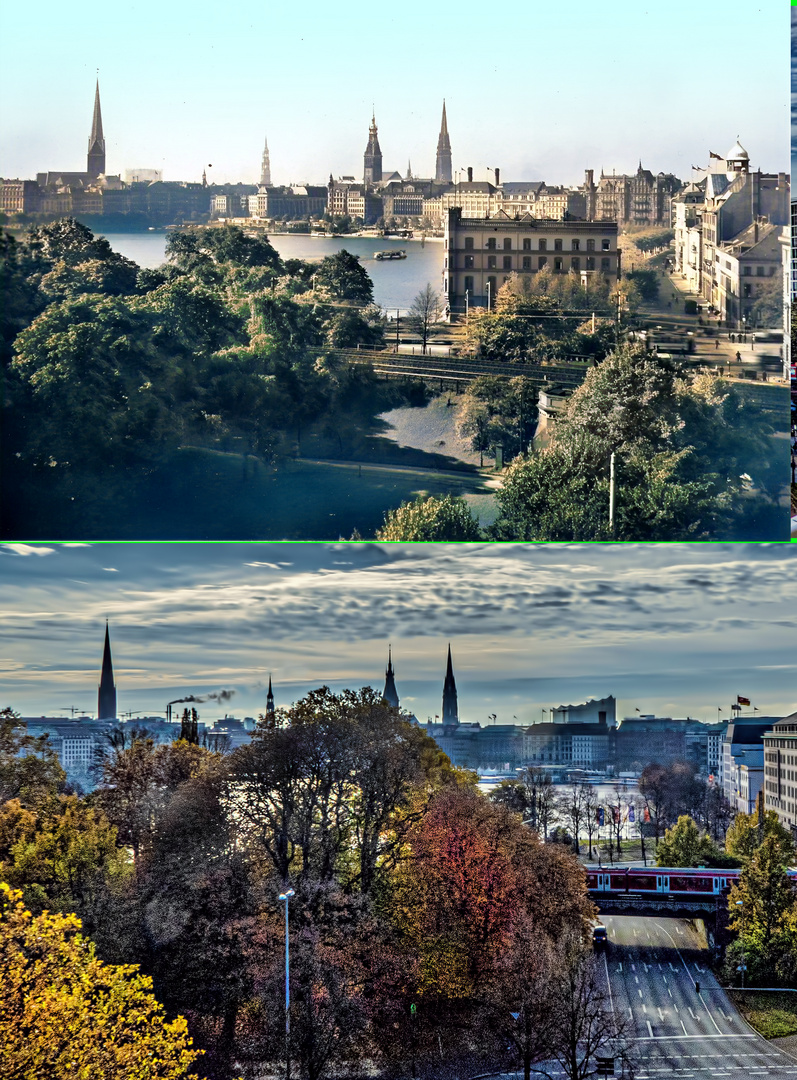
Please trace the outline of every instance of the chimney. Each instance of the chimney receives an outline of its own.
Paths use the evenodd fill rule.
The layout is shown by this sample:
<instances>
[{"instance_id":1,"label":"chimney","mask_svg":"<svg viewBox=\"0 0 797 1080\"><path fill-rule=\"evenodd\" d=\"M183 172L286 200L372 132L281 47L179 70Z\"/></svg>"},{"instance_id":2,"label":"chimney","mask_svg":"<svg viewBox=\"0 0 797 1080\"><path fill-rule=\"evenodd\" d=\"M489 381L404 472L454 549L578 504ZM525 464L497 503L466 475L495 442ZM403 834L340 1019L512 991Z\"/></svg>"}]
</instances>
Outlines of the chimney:
<instances>
[{"instance_id":1,"label":"chimney","mask_svg":"<svg viewBox=\"0 0 797 1080\"><path fill-rule=\"evenodd\" d=\"M467 183L471 183L473 178L473 171L472 167L468 167L467 170L468 179Z\"/></svg>"},{"instance_id":2,"label":"chimney","mask_svg":"<svg viewBox=\"0 0 797 1080\"><path fill-rule=\"evenodd\" d=\"M495 185L497 188L500 184L500 168L495 168L494 173L495 171Z\"/></svg>"}]
</instances>

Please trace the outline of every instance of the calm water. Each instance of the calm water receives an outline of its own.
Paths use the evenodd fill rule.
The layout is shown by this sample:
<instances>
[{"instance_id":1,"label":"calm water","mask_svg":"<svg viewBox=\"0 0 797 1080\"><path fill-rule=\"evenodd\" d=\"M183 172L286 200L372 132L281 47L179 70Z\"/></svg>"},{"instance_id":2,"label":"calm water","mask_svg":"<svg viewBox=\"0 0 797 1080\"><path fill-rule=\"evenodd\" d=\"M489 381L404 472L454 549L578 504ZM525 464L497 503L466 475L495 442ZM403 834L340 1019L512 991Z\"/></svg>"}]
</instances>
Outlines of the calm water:
<instances>
[{"instance_id":1,"label":"calm water","mask_svg":"<svg viewBox=\"0 0 797 1080\"><path fill-rule=\"evenodd\" d=\"M268 238L283 258L319 259L344 249L360 257L374 284L375 301L384 308L406 310L420 290L428 283L440 292L442 284L443 246L442 241L394 240L379 238L339 237L322 237L277 234ZM154 268L164 263L167 234L163 232L105 234L113 249L143 267ZM373 258L375 252L399 247L407 252L407 259L398 261L378 261Z\"/></svg>"}]
</instances>

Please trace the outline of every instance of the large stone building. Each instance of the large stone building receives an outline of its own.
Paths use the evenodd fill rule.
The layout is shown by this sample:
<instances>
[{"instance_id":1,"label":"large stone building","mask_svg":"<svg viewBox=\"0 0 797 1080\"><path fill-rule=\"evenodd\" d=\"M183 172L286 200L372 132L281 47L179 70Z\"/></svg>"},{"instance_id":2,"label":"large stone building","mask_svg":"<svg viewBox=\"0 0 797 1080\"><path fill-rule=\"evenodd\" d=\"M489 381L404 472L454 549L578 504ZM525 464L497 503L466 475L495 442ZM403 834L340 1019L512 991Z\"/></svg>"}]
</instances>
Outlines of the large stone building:
<instances>
[{"instance_id":1,"label":"large stone building","mask_svg":"<svg viewBox=\"0 0 797 1080\"><path fill-rule=\"evenodd\" d=\"M253 218L264 220L275 219L298 220L310 217L320 218L327 208L328 188L321 186L301 185L275 186L260 186L255 194L249 194L247 198L249 215Z\"/></svg>"},{"instance_id":2,"label":"large stone building","mask_svg":"<svg viewBox=\"0 0 797 1080\"><path fill-rule=\"evenodd\" d=\"M618 247L618 230L616 222L552 221L537 219L527 215L520 219L511 219L503 214L490 218L467 218L460 208L449 209L446 220L444 266L444 292L451 312L464 312L467 306L491 307L498 290L513 272L530 279L543 268L558 274L573 273L587 288L591 279L600 277L614 283L620 276L620 253Z\"/></svg>"},{"instance_id":3,"label":"large stone building","mask_svg":"<svg viewBox=\"0 0 797 1080\"><path fill-rule=\"evenodd\" d=\"M672 174L660 173L656 175L643 167L640 161L637 172L632 175L601 174L595 195L595 220L615 221L622 226L670 226L671 220L670 201L682 186L680 180Z\"/></svg>"},{"instance_id":4,"label":"large stone building","mask_svg":"<svg viewBox=\"0 0 797 1080\"><path fill-rule=\"evenodd\" d=\"M763 733L762 739L764 748L765 809L774 811L783 825L791 831L793 837L797 842L797 713L793 713L772 725L771 729Z\"/></svg>"}]
</instances>

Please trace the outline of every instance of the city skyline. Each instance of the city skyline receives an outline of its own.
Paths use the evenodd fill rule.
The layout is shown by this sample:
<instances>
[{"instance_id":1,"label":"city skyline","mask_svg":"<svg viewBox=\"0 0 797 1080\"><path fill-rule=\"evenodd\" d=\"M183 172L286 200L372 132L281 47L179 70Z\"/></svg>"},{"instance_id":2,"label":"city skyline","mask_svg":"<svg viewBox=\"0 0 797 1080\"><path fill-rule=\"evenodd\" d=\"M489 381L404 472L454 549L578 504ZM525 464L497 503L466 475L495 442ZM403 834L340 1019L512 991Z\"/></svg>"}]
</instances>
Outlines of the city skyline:
<instances>
[{"instance_id":1,"label":"city skyline","mask_svg":"<svg viewBox=\"0 0 797 1080\"><path fill-rule=\"evenodd\" d=\"M92 89L99 63L109 173L132 168L163 169L166 180L199 180L205 167L212 182L257 182L265 131L276 183L311 181L359 171L373 102L386 169L404 171L409 157L417 175L433 176L441 103L446 98L455 172L471 165L478 180L498 165L504 177L574 184L582 181L584 168L631 173L638 164L689 179L691 164L704 164L709 148L721 153L739 134L762 169L786 168L785 24L777 10L753 10L737 2L723 8L722 16L678 2L657 13L629 3L613 5L612 18L583 1L567 9L528 10L515 3L502 10L502 19L473 31L440 13L424 11L422 35L398 29L389 11L370 12L367 26L347 28L343 48L335 45L335 15L323 8L296 28L288 11L246 11L246 33L220 36L215 25L198 23L189 6L178 3L165 10L146 0L134 21L91 1L76 14L48 1L42 9L7 8L2 17L6 40L26 41L35 33L38 58L48 77L31 81L22 66L25 50L13 50L7 61L9 85L26 88L7 95L0 111L3 140L1 175L31 177L39 170L82 168ZM691 51L682 46L686 31L690 40L710 40L717 56L734 55L741 40L757 41L755 93L737 96L732 116L703 117L693 106L701 91ZM527 77L528 54L512 52L524 34L534 43L534 79ZM341 60L356 55L369 78L346 78ZM602 89L608 108L583 107L591 78L590 104ZM400 42L383 61L372 42ZM63 42L80 41L79 58ZM567 41L567 66L562 69L561 42ZM634 94L621 92L628 78L634 79ZM412 48L400 49L408 35Z\"/></svg>"},{"instance_id":2,"label":"city skyline","mask_svg":"<svg viewBox=\"0 0 797 1080\"><path fill-rule=\"evenodd\" d=\"M737 694L747 696L764 716L793 712L794 603L797 585L787 574L790 548L776 545L601 545L435 546L257 544L7 545L0 547L0 584L5 598L0 638L3 702L26 715L59 714L72 706L94 712L105 622L109 618L119 712L162 713L171 698L233 691L227 705L199 708L209 722L226 711L239 716L263 713L270 675L278 706L286 706L317 686L382 688L390 643L401 704L423 721L440 713L447 643L451 641L462 721L531 723L546 718L541 710L615 694L620 717L641 712L715 720L719 705L726 719Z\"/></svg>"}]
</instances>

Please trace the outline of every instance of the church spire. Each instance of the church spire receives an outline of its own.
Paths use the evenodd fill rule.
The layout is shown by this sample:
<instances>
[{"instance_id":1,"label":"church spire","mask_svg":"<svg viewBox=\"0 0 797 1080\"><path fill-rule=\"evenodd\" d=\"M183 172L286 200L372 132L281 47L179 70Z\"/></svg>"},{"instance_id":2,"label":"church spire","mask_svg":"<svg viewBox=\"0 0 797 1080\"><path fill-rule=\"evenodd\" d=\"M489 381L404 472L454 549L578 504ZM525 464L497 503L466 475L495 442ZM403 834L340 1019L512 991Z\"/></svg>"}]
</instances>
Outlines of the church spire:
<instances>
[{"instance_id":1,"label":"church spire","mask_svg":"<svg viewBox=\"0 0 797 1080\"><path fill-rule=\"evenodd\" d=\"M117 715L116 694L116 688L114 682L108 623L106 619L106 627L100 684L98 690L98 707L97 716L98 720L116 719Z\"/></svg>"},{"instance_id":2,"label":"church spire","mask_svg":"<svg viewBox=\"0 0 797 1080\"><path fill-rule=\"evenodd\" d=\"M264 149L262 157L261 169L260 186L271 186L272 182L270 168L270 160L267 139L264 142Z\"/></svg>"},{"instance_id":3,"label":"church spire","mask_svg":"<svg viewBox=\"0 0 797 1080\"><path fill-rule=\"evenodd\" d=\"M437 147L435 180L439 182L452 183L452 157L450 141L447 126L446 108L444 99L443 106L441 126Z\"/></svg>"},{"instance_id":4,"label":"church spire","mask_svg":"<svg viewBox=\"0 0 797 1080\"><path fill-rule=\"evenodd\" d=\"M364 157L364 184L375 183L382 180L382 155L378 140L377 127L375 119L375 113L372 113L372 120L369 129L369 138Z\"/></svg>"},{"instance_id":5,"label":"church spire","mask_svg":"<svg viewBox=\"0 0 797 1080\"><path fill-rule=\"evenodd\" d=\"M99 175L105 173L105 142L103 134L99 88L98 79L95 90L95 98L91 133L88 146L87 167L87 172L90 180L96 180Z\"/></svg>"},{"instance_id":6,"label":"church spire","mask_svg":"<svg viewBox=\"0 0 797 1080\"><path fill-rule=\"evenodd\" d=\"M459 724L456 683L454 678L450 643L448 649L447 666L443 692L442 715L442 721L444 725L455 725Z\"/></svg>"},{"instance_id":7,"label":"church spire","mask_svg":"<svg viewBox=\"0 0 797 1080\"><path fill-rule=\"evenodd\" d=\"M389 656L386 671L385 687L383 693L384 700L391 706L398 708L399 704L399 699L396 688L394 678L394 670L392 664L392 648L389 644Z\"/></svg>"},{"instance_id":8,"label":"church spire","mask_svg":"<svg viewBox=\"0 0 797 1080\"><path fill-rule=\"evenodd\" d=\"M271 676L269 676L267 699L266 706L266 718L271 719L275 716L275 706Z\"/></svg>"}]
</instances>

